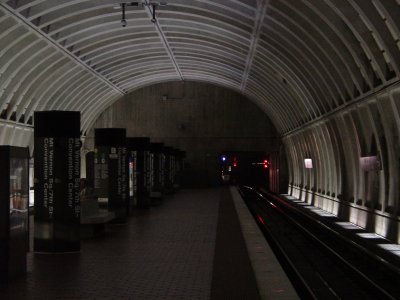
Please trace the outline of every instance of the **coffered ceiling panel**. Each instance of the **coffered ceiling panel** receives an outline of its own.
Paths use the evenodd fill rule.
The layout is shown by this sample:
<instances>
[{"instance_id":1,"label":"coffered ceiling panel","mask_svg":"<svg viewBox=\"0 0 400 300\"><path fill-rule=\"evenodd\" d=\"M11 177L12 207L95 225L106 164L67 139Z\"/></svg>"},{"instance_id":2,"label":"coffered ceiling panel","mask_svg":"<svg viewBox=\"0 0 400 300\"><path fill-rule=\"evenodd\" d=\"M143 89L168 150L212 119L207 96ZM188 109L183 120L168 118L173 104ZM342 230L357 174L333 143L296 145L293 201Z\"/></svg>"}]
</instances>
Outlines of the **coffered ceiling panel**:
<instances>
[{"instance_id":1,"label":"coffered ceiling panel","mask_svg":"<svg viewBox=\"0 0 400 300\"><path fill-rule=\"evenodd\" d=\"M103 110L125 94L144 86L164 81L205 81L240 91L259 106L271 119L282 134L286 133L369 95L398 81L400 66L399 38L400 30L400 6L397 0L242 0L184 0L123 2L115 0L9 0L0 0L0 116L3 121L31 125L34 111L51 109L80 110L82 114L82 131L86 131Z\"/></svg>"}]
</instances>

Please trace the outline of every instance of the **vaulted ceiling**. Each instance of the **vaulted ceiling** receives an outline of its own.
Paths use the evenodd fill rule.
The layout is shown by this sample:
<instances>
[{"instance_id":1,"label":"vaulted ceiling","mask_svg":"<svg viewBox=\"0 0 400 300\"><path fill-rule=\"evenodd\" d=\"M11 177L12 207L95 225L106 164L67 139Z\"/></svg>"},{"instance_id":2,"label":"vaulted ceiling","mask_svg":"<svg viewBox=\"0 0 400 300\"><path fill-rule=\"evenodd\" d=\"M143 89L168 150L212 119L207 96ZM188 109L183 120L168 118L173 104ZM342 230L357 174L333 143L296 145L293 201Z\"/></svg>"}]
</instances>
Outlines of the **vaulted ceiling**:
<instances>
[{"instance_id":1,"label":"vaulted ceiling","mask_svg":"<svg viewBox=\"0 0 400 300\"><path fill-rule=\"evenodd\" d=\"M164 81L205 81L240 91L264 110L281 133L285 133L324 116L398 81L400 73L400 6L398 0L166 0L167 4L145 0L126 5L126 27L121 26L122 11L121 0L0 0L0 118L5 122L13 122L30 125L34 110L78 110L82 112L82 130L86 131L103 110L125 94L144 86ZM156 20L152 22L154 7Z\"/></svg>"}]
</instances>

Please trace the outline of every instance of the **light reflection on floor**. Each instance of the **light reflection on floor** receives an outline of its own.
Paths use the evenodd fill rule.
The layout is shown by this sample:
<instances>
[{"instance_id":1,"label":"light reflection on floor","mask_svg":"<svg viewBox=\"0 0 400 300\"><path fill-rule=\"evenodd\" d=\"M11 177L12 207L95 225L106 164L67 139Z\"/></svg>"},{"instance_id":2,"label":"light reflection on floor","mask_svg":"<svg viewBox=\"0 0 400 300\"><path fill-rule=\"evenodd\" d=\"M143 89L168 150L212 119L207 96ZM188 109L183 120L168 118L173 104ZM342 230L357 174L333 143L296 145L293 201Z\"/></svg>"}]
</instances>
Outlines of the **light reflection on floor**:
<instances>
[{"instance_id":1,"label":"light reflection on floor","mask_svg":"<svg viewBox=\"0 0 400 300\"><path fill-rule=\"evenodd\" d=\"M378 244L378 246L386 250L391 252L396 255L400 257L400 245L398 244Z\"/></svg>"},{"instance_id":2,"label":"light reflection on floor","mask_svg":"<svg viewBox=\"0 0 400 300\"><path fill-rule=\"evenodd\" d=\"M311 206L307 206L306 208L319 215L325 217L335 217L337 216L333 214L319 208L318 208Z\"/></svg>"},{"instance_id":3,"label":"light reflection on floor","mask_svg":"<svg viewBox=\"0 0 400 300\"><path fill-rule=\"evenodd\" d=\"M383 237L375 233L357 233L358 236L368 239L384 239Z\"/></svg>"},{"instance_id":4,"label":"light reflection on floor","mask_svg":"<svg viewBox=\"0 0 400 300\"><path fill-rule=\"evenodd\" d=\"M334 222L338 225L346 229L353 230L363 230L363 228L356 225L350 222Z\"/></svg>"},{"instance_id":5,"label":"light reflection on floor","mask_svg":"<svg viewBox=\"0 0 400 300\"><path fill-rule=\"evenodd\" d=\"M286 199L290 200L294 200L295 202L300 201L300 200L290 195L286 194L282 194L282 197L283 195Z\"/></svg>"},{"instance_id":6,"label":"light reflection on floor","mask_svg":"<svg viewBox=\"0 0 400 300\"><path fill-rule=\"evenodd\" d=\"M325 217L335 217L337 216L326 211L316 207L312 206L308 203L300 200L294 197L287 194L282 194L281 196L290 201L302 206L319 215ZM378 244L378 246L400 257L400 244L391 244L387 243L385 244ZM375 239L385 241L387 241L387 239L375 233L362 232L360 233L355 233L360 237L368 239ZM361 230L365 231L365 229L350 222L345 222L336 222L334 223L348 230Z\"/></svg>"}]
</instances>

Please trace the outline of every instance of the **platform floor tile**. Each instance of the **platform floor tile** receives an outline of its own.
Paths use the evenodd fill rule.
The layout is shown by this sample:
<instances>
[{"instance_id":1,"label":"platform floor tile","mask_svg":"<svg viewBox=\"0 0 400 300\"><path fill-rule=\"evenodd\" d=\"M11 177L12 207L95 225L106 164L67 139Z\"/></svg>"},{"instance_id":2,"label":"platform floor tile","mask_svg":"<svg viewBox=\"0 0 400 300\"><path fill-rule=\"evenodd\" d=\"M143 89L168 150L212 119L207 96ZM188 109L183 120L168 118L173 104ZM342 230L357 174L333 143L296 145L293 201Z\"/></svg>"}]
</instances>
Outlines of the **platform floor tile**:
<instances>
[{"instance_id":1,"label":"platform floor tile","mask_svg":"<svg viewBox=\"0 0 400 300\"><path fill-rule=\"evenodd\" d=\"M162 205L136 213L126 225L108 227L106 237L82 241L80 253L48 255L28 253L28 276L17 280L13 280L6 285L0 286L0 299L139 299L174 299L209 299L211 287L220 193L220 189L201 189L197 190L183 190L173 196L166 199Z\"/></svg>"}]
</instances>

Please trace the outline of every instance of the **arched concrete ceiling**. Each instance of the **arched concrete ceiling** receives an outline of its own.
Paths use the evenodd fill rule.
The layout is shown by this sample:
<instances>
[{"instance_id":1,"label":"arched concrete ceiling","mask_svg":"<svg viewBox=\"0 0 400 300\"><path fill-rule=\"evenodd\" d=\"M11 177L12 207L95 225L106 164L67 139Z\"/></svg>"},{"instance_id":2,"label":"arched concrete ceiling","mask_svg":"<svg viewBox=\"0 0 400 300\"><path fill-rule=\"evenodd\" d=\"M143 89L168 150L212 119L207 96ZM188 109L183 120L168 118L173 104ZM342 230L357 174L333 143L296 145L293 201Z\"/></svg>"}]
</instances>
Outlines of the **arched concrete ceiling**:
<instances>
[{"instance_id":1,"label":"arched concrete ceiling","mask_svg":"<svg viewBox=\"0 0 400 300\"><path fill-rule=\"evenodd\" d=\"M196 80L210 82L240 91L258 104L268 115L281 133L285 133L347 105L398 81L400 61L399 43L400 31L400 0L173 0L167 0L167 6L156 6L157 23L151 22L153 8L147 0L139 1L138 7L126 6L127 27L121 27L121 0L0 0L0 92L1 118L7 121L30 124L34 110L63 109L81 111L84 132L107 106L130 91L153 83L172 80Z\"/></svg>"}]
</instances>

